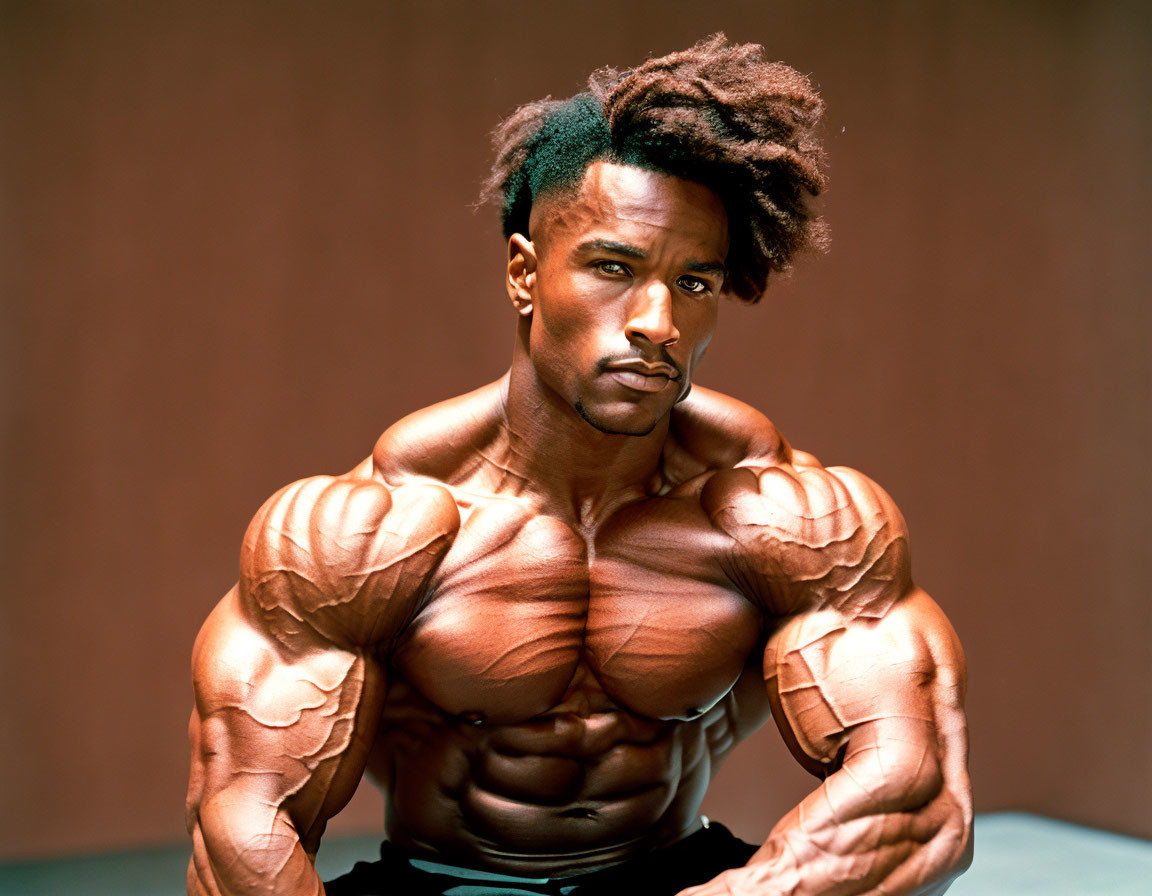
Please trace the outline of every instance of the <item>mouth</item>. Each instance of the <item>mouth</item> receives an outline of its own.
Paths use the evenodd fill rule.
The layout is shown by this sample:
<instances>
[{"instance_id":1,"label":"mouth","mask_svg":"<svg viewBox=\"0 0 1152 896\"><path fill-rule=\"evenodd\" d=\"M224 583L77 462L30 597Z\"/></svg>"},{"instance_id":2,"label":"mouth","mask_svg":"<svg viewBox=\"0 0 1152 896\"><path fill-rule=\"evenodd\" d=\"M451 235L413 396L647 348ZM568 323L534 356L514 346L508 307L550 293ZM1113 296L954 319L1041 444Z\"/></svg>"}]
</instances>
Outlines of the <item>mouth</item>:
<instances>
[{"instance_id":1,"label":"mouth","mask_svg":"<svg viewBox=\"0 0 1152 896\"><path fill-rule=\"evenodd\" d=\"M633 390L652 393L661 391L672 381L680 378L680 371L671 364L661 362L651 363L636 359L611 363L605 368L608 375L617 382Z\"/></svg>"}]
</instances>

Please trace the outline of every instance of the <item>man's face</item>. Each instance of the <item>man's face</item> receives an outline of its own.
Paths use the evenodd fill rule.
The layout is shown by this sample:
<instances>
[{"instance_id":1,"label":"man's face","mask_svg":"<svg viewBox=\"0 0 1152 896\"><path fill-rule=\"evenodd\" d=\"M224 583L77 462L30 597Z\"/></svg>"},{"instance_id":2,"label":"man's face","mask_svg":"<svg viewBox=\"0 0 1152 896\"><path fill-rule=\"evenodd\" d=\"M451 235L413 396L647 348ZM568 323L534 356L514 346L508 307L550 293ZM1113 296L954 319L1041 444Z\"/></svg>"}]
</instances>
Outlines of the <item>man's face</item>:
<instances>
[{"instance_id":1,"label":"man's face","mask_svg":"<svg viewBox=\"0 0 1152 896\"><path fill-rule=\"evenodd\" d=\"M563 398L591 425L607 433L646 435L689 392L692 374L713 333L728 247L727 213L718 197L704 185L633 167L598 161L589 167L576 194L541 198L533 210L530 226L534 239L523 251L535 255L536 275L531 290L529 357L542 384ZM518 237L512 237L514 259Z\"/></svg>"}]
</instances>

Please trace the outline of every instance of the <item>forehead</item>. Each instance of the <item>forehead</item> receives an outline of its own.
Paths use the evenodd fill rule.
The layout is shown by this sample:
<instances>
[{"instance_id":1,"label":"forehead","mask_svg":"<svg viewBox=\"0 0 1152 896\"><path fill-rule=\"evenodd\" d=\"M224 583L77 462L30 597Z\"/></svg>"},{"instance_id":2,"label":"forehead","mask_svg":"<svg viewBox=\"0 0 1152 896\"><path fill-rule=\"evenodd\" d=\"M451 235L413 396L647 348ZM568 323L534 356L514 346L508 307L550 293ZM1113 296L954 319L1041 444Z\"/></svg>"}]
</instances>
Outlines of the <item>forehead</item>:
<instances>
[{"instance_id":1,"label":"forehead","mask_svg":"<svg viewBox=\"0 0 1152 896\"><path fill-rule=\"evenodd\" d=\"M559 241L594 239L598 234L645 247L655 242L674 243L695 254L704 254L722 262L728 250L728 223L724 205L712 190L699 183L636 167L600 161L590 165L574 194L566 191L542 199L533 208L530 223L531 239L549 244Z\"/></svg>"}]
</instances>

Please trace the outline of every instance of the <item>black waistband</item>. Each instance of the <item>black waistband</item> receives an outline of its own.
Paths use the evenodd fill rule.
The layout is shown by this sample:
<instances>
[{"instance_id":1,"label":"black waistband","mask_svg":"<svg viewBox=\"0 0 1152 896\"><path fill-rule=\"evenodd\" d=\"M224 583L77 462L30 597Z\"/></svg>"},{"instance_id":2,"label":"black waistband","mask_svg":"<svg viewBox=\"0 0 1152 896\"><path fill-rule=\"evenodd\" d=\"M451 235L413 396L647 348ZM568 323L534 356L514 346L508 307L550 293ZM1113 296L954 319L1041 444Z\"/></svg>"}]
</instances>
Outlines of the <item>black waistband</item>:
<instances>
[{"instance_id":1,"label":"black waistband","mask_svg":"<svg viewBox=\"0 0 1152 896\"><path fill-rule=\"evenodd\" d=\"M380 862L357 864L351 873L326 884L328 896L446 896L626 896L642 893L646 896L672 896L684 888L705 882L723 870L744 864L757 848L735 837L722 825L712 822L706 827L670 846L597 870L549 878L520 877L449 865L413 855L386 841L382 845Z\"/></svg>"}]
</instances>

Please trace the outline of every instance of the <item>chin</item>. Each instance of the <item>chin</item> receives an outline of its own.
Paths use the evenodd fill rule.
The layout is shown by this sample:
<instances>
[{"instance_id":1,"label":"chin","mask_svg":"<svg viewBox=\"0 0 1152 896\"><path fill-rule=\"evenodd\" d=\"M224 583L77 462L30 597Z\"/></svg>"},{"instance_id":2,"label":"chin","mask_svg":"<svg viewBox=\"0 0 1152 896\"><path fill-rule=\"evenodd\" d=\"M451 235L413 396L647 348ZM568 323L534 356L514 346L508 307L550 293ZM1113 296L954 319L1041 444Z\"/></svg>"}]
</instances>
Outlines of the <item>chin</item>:
<instances>
[{"instance_id":1,"label":"chin","mask_svg":"<svg viewBox=\"0 0 1152 896\"><path fill-rule=\"evenodd\" d=\"M634 436L645 436L651 433L667 415L668 411L654 416L650 413L641 413L634 407L622 413L613 413L597 408L590 408L578 399L574 404L575 409L582 419L597 430L606 434Z\"/></svg>"}]
</instances>

